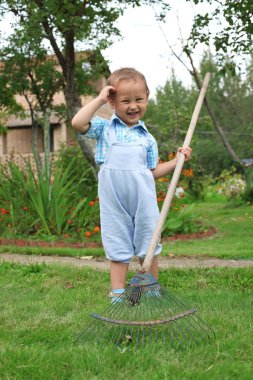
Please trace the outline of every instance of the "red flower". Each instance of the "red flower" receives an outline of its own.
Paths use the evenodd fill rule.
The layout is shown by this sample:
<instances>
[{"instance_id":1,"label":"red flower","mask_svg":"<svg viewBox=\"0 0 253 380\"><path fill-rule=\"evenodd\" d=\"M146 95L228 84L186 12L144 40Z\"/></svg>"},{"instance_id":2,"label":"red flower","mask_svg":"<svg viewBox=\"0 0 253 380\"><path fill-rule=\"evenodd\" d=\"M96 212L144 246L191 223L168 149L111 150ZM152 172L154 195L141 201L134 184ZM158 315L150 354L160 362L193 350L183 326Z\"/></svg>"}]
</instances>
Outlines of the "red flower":
<instances>
[{"instance_id":1,"label":"red flower","mask_svg":"<svg viewBox=\"0 0 253 380\"><path fill-rule=\"evenodd\" d=\"M90 237L91 236L91 232L87 231L88 232L85 232L86 237Z\"/></svg>"},{"instance_id":2,"label":"red flower","mask_svg":"<svg viewBox=\"0 0 253 380\"><path fill-rule=\"evenodd\" d=\"M67 220L67 224L71 224L72 222L72 220Z\"/></svg>"},{"instance_id":3,"label":"red flower","mask_svg":"<svg viewBox=\"0 0 253 380\"><path fill-rule=\"evenodd\" d=\"M0 209L1 211L2 216L3 215L8 214L10 214L10 211L3 208Z\"/></svg>"},{"instance_id":4,"label":"red flower","mask_svg":"<svg viewBox=\"0 0 253 380\"><path fill-rule=\"evenodd\" d=\"M100 227L98 226L97 225L94 229L94 232L99 232L100 231Z\"/></svg>"},{"instance_id":5,"label":"red flower","mask_svg":"<svg viewBox=\"0 0 253 380\"><path fill-rule=\"evenodd\" d=\"M93 201L89 202L90 207L91 206L94 206L96 204L94 203L96 202Z\"/></svg>"}]
</instances>

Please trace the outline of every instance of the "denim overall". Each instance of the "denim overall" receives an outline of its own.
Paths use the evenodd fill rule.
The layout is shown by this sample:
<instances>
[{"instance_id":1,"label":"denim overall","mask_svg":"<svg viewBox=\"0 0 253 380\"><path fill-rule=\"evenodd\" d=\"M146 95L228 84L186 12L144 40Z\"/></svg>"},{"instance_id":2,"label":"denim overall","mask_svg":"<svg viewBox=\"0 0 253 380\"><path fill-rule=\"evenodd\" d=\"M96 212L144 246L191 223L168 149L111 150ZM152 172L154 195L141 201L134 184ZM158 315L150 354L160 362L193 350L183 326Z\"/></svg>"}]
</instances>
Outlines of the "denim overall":
<instances>
[{"instance_id":1,"label":"denim overall","mask_svg":"<svg viewBox=\"0 0 253 380\"><path fill-rule=\"evenodd\" d=\"M101 166L98 177L99 177L98 193L100 202L100 211L102 240L107 259L118 262L129 263L133 256L137 256L142 259L144 258L159 216L159 210L157 204L157 199L154 179L151 170L147 168L147 154L145 146L141 144L118 143L117 140L114 127L110 124L109 129L110 147L104 162ZM159 243L156 249L156 254L160 253L162 248Z\"/></svg>"}]
</instances>

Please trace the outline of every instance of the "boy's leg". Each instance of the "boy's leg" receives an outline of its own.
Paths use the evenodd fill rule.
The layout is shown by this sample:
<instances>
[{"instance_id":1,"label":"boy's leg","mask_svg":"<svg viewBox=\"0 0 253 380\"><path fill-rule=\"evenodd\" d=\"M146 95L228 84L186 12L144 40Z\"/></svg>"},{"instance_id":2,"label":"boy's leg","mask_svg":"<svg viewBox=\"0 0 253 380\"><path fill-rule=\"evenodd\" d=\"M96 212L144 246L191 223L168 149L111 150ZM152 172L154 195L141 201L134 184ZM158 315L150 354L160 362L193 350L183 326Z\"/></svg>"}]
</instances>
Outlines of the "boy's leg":
<instances>
[{"instance_id":1,"label":"boy's leg","mask_svg":"<svg viewBox=\"0 0 253 380\"><path fill-rule=\"evenodd\" d=\"M158 256L155 256L152 263L150 270L151 274L158 280L158 274L159 270L158 265ZM144 261L143 259L139 259L139 260L141 267Z\"/></svg>"},{"instance_id":2,"label":"boy's leg","mask_svg":"<svg viewBox=\"0 0 253 380\"><path fill-rule=\"evenodd\" d=\"M118 262L114 261L111 261L110 266L110 273L111 289L112 291L116 289L124 289L126 284L126 278L128 270L129 264L127 263Z\"/></svg>"}]
</instances>

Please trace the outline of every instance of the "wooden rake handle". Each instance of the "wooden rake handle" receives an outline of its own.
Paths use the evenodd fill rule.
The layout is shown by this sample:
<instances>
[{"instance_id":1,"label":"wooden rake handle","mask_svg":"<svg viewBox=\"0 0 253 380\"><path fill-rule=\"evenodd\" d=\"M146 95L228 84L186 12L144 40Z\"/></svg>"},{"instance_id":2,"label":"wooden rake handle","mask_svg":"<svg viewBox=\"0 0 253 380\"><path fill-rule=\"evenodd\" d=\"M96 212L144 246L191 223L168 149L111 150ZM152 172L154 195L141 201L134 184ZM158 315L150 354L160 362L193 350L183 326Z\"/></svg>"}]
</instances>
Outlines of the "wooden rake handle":
<instances>
[{"instance_id":1,"label":"wooden rake handle","mask_svg":"<svg viewBox=\"0 0 253 380\"><path fill-rule=\"evenodd\" d=\"M156 248L161 236L163 226L167 216L176 188L182 169L185 159L185 155L182 153L180 153L172 178L169 185L168 189L160 214L156 227L153 233L152 239L148 248L145 259L142 266L141 271L143 273L149 272L155 253ZM202 87L199 94L198 98L191 120L184 142L183 147L191 146L190 144L194 131L199 115L211 75L210 73L206 73Z\"/></svg>"}]
</instances>

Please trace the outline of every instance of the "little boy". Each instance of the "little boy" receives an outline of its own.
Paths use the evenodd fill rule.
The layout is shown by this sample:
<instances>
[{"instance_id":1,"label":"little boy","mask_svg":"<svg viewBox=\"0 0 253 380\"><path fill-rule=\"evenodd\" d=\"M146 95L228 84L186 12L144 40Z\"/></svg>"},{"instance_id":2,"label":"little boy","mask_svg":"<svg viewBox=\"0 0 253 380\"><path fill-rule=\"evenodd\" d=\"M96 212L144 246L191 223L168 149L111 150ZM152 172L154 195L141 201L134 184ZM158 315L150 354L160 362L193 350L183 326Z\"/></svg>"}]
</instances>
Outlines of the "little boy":
<instances>
[{"instance_id":1,"label":"little boy","mask_svg":"<svg viewBox=\"0 0 253 380\"><path fill-rule=\"evenodd\" d=\"M127 272L130 260L133 256L137 256L142 264L159 216L155 184L155 179L165 176L176 167L177 158L164 163L158 163L158 151L157 144L154 138L148 131L142 119L147 109L149 95L149 91L145 77L139 72L132 68L122 68L112 73L107 81L107 85L96 98L82 108L74 117L71 125L82 135L97 140L95 159L100 168L98 179L98 192L100 203L100 216L102 240L106 255L110 262L111 296L114 302L124 292ZM108 101L114 112L111 120L93 117L96 111ZM161 245L158 244L150 272L158 279L158 261L157 256L161 251ZM190 159L191 147L177 149L186 156L186 161Z\"/></svg>"}]
</instances>

